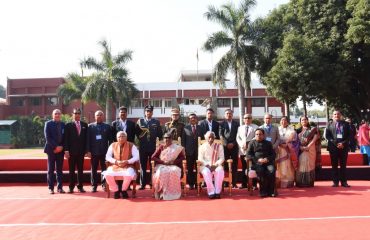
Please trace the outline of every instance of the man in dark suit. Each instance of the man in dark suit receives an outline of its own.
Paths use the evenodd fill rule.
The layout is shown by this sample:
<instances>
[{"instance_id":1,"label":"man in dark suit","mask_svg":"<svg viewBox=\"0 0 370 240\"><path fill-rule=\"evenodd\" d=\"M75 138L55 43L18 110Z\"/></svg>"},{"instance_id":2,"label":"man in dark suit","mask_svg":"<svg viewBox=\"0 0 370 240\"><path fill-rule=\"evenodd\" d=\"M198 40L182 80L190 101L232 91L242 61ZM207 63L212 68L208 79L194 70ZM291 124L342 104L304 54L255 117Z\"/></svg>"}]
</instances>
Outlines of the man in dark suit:
<instances>
[{"instance_id":1,"label":"man in dark suit","mask_svg":"<svg viewBox=\"0 0 370 240\"><path fill-rule=\"evenodd\" d=\"M117 120L112 122L112 136L114 136L116 136L117 132L122 131L126 132L127 136L127 141L134 143L135 139L135 123L127 119L127 107L122 106L122 107L119 108L119 117L121 117ZM112 139L115 141L117 141L115 138L115 137Z\"/></svg>"},{"instance_id":2,"label":"man in dark suit","mask_svg":"<svg viewBox=\"0 0 370 240\"><path fill-rule=\"evenodd\" d=\"M204 134L205 136L206 132L211 131L215 133L216 137L216 139L220 139L219 130L219 123L213 119L214 111L212 108L208 108L206 111L206 119L203 120L199 122L199 126L201 127L201 136L203 140L204 138Z\"/></svg>"},{"instance_id":3,"label":"man in dark suit","mask_svg":"<svg viewBox=\"0 0 370 240\"><path fill-rule=\"evenodd\" d=\"M220 123L219 133L219 137L223 139L224 149L225 160L230 159L230 157L233 161L232 166L232 182L233 188L237 188L236 181L237 174L238 158L238 150L239 152L237 141L236 139L239 126L238 122L233 120L233 111L230 109L226 109L225 112L225 119L224 121ZM225 171L228 171L228 165L224 164Z\"/></svg>"},{"instance_id":4,"label":"man in dark suit","mask_svg":"<svg viewBox=\"0 0 370 240\"><path fill-rule=\"evenodd\" d=\"M333 122L328 124L325 133L325 137L329 143L327 148L330 154L332 169L333 183L332 187L338 187L340 181L342 187L350 187L347 182L346 173L346 167L349 147L350 129L349 124L341 119L342 117L341 112L336 109L333 113ZM338 173L338 162L340 165L340 170Z\"/></svg>"},{"instance_id":5,"label":"man in dark suit","mask_svg":"<svg viewBox=\"0 0 370 240\"><path fill-rule=\"evenodd\" d=\"M142 173L140 177L141 186L139 190L145 189L147 182L147 178L146 173L148 161L150 162L152 156L156 149L156 140L157 136L162 141L163 132L160 123L156 118L152 118L153 112L153 106L147 105L144 109L144 118L137 119L136 128L136 136L138 137L140 145L139 147L140 157L140 161L141 169ZM150 165L150 172L152 171Z\"/></svg>"},{"instance_id":6,"label":"man in dark suit","mask_svg":"<svg viewBox=\"0 0 370 240\"><path fill-rule=\"evenodd\" d=\"M84 156L86 152L86 148L87 132L88 127L87 123L81 121L81 110L78 108L74 108L73 111L72 122L67 123L65 127L64 142L65 158L68 159L69 167L69 174L70 180L68 193L73 193L76 182L75 166L77 166L77 187L79 192L84 193L85 191L83 187L83 170Z\"/></svg>"},{"instance_id":7,"label":"man in dark suit","mask_svg":"<svg viewBox=\"0 0 370 240\"><path fill-rule=\"evenodd\" d=\"M182 140L182 145L185 149L187 165L187 174L188 172L187 178L190 189L194 189L195 188L196 180L196 172L194 172L194 168L196 171L196 161L198 157L198 137L201 137L202 131L199 125L197 125L198 119L196 114L193 113L189 115L189 124L187 124L184 128L182 135L181 142Z\"/></svg>"},{"instance_id":8,"label":"man in dark suit","mask_svg":"<svg viewBox=\"0 0 370 240\"><path fill-rule=\"evenodd\" d=\"M111 126L103 122L103 117L104 115L102 111L99 110L95 112L95 118L96 122L88 124L87 142L86 147L87 154L91 159L91 175L92 193L97 192L98 178L97 170L100 163L101 172L106 171L105 158L106 154L109 146L113 139L112 135ZM101 182L103 191L105 191L105 180L102 179Z\"/></svg>"},{"instance_id":9,"label":"man in dark suit","mask_svg":"<svg viewBox=\"0 0 370 240\"><path fill-rule=\"evenodd\" d=\"M44 134L46 142L44 150L48 157L48 162L47 171L48 169L47 177L47 181L50 194L54 194L54 186L55 178L54 171L56 167L57 192L61 193L65 193L62 186L63 166L64 155L63 142L63 137L65 124L61 120L61 111L58 109L54 109L52 113L52 120L46 122L44 129Z\"/></svg>"}]
</instances>

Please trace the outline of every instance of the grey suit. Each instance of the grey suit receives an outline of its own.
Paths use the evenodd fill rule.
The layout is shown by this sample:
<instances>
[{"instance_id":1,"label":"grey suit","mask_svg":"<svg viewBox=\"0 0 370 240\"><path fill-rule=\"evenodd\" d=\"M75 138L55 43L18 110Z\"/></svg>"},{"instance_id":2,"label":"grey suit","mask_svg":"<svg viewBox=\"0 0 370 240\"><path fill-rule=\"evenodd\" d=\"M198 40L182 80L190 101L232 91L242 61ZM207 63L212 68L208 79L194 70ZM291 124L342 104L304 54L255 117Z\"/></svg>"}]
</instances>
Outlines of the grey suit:
<instances>
[{"instance_id":1,"label":"grey suit","mask_svg":"<svg viewBox=\"0 0 370 240\"><path fill-rule=\"evenodd\" d=\"M258 127L264 129L265 133L265 140L270 141L272 144L275 153L280 143L280 136L279 132L278 127L275 126L271 124L272 125L268 126L265 124Z\"/></svg>"}]
</instances>

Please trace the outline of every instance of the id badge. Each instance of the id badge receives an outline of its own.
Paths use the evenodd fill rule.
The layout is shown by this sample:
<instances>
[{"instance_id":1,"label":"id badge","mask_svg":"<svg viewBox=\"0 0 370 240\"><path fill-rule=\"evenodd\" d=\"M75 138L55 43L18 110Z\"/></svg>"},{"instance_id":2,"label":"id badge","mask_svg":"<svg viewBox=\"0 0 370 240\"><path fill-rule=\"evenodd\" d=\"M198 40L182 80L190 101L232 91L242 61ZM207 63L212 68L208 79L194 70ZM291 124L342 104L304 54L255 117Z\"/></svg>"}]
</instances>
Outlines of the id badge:
<instances>
[{"instance_id":1,"label":"id badge","mask_svg":"<svg viewBox=\"0 0 370 240\"><path fill-rule=\"evenodd\" d=\"M342 139L343 137L343 135L338 133L337 135L337 139Z\"/></svg>"},{"instance_id":2,"label":"id badge","mask_svg":"<svg viewBox=\"0 0 370 240\"><path fill-rule=\"evenodd\" d=\"M102 135L96 135L96 140L101 140L102 139Z\"/></svg>"},{"instance_id":3,"label":"id badge","mask_svg":"<svg viewBox=\"0 0 370 240\"><path fill-rule=\"evenodd\" d=\"M266 140L270 142L272 141L272 138L270 137L266 137Z\"/></svg>"}]
</instances>

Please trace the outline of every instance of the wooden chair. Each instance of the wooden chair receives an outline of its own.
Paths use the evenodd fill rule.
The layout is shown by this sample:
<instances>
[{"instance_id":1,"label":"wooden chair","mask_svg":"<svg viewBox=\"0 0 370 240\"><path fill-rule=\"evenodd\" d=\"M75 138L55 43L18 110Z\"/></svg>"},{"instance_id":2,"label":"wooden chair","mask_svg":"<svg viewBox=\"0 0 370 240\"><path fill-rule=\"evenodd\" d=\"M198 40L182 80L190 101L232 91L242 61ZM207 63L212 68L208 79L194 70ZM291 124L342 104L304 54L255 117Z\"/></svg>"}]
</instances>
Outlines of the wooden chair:
<instances>
[{"instance_id":1,"label":"wooden chair","mask_svg":"<svg viewBox=\"0 0 370 240\"><path fill-rule=\"evenodd\" d=\"M226 160L226 161L228 165L228 169L227 173L225 170L224 182L227 182L228 184L229 195L231 196L232 192L232 164L233 160L231 159ZM201 190L201 186L204 181L203 177L200 171L201 163L198 159L197 162L197 194L199 197ZM198 149L202 144L206 142L206 140L202 140L199 136L198 139ZM214 142L220 144L223 148L223 139L215 139ZM224 187L222 184L222 192L224 192Z\"/></svg>"},{"instance_id":2,"label":"wooden chair","mask_svg":"<svg viewBox=\"0 0 370 240\"><path fill-rule=\"evenodd\" d=\"M136 178L134 178L131 182L130 186L132 186L132 198L135 198L136 196L136 179L139 175L140 168L140 164L139 161L136 161L134 164L134 169L136 173ZM107 198L110 198L110 190L108 182L106 182L106 186ZM123 182L123 176L116 176L113 178L117 181L118 180L122 180ZM107 168L113 164L107 161L105 162Z\"/></svg>"},{"instance_id":3,"label":"wooden chair","mask_svg":"<svg viewBox=\"0 0 370 240\"><path fill-rule=\"evenodd\" d=\"M182 195L185 196L187 195L187 176L187 163L185 158L182 162L183 171L183 175L180 180L181 185L182 189ZM151 162L152 170L152 184L153 182L153 177L155 173L155 161L152 160ZM160 141L158 137L157 136L156 143L156 148L158 148L162 143L163 145L164 141ZM181 137L178 137L178 140L172 140L172 142L176 144L181 146ZM154 196L155 190L153 186L152 191L153 196ZM184 156L186 156L185 153L185 149L183 149Z\"/></svg>"},{"instance_id":4,"label":"wooden chair","mask_svg":"<svg viewBox=\"0 0 370 240\"><path fill-rule=\"evenodd\" d=\"M254 171L255 170L251 170L252 162L252 160L250 159L245 161L247 161L247 169L245 174L247 175L248 179L248 191L250 192L250 196L252 196L254 191L253 184L253 179L257 178L258 180L257 174L250 171ZM276 197L278 193L277 191L278 185L279 184L277 180L276 182L276 176L275 178L275 193ZM276 161L275 163L275 171L277 170ZM255 177L250 177L250 175L255 175Z\"/></svg>"}]
</instances>

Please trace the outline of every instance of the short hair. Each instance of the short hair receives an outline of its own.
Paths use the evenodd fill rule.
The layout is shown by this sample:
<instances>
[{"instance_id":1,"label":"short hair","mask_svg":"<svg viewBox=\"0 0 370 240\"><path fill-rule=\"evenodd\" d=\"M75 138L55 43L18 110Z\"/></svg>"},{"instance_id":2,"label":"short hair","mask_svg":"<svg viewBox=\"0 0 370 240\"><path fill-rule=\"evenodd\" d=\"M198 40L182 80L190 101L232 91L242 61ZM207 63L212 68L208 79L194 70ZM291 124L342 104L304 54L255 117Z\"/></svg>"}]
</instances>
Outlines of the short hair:
<instances>
[{"instance_id":1,"label":"short hair","mask_svg":"<svg viewBox=\"0 0 370 240\"><path fill-rule=\"evenodd\" d=\"M72 113L76 113L77 112L81 113L81 109L79 108L73 108Z\"/></svg>"},{"instance_id":2,"label":"short hair","mask_svg":"<svg viewBox=\"0 0 370 240\"><path fill-rule=\"evenodd\" d=\"M285 118L289 124L289 120L287 116L282 116L280 120L280 121Z\"/></svg>"},{"instance_id":3,"label":"short hair","mask_svg":"<svg viewBox=\"0 0 370 240\"><path fill-rule=\"evenodd\" d=\"M98 114L104 115L103 111L99 110L97 110L94 115L97 116L95 115L100 115Z\"/></svg>"},{"instance_id":4,"label":"short hair","mask_svg":"<svg viewBox=\"0 0 370 240\"><path fill-rule=\"evenodd\" d=\"M255 134L257 131L261 131L264 136L265 134L265 132L263 128L258 128L255 130Z\"/></svg>"},{"instance_id":5,"label":"short hair","mask_svg":"<svg viewBox=\"0 0 370 240\"><path fill-rule=\"evenodd\" d=\"M193 117L197 117L198 116L194 113L192 113L188 115L189 118Z\"/></svg>"},{"instance_id":6,"label":"short hair","mask_svg":"<svg viewBox=\"0 0 370 240\"><path fill-rule=\"evenodd\" d=\"M119 109L119 111L126 111L127 113L127 107L123 106L122 105Z\"/></svg>"},{"instance_id":7,"label":"short hair","mask_svg":"<svg viewBox=\"0 0 370 240\"><path fill-rule=\"evenodd\" d=\"M216 135L215 134L213 131L207 131L204 136L206 140L207 139L211 136L209 135L213 135L214 139Z\"/></svg>"},{"instance_id":8,"label":"short hair","mask_svg":"<svg viewBox=\"0 0 370 240\"><path fill-rule=\"evenodd\" d=\"M207 112L208 111L212 111L210 112L214 113L214 110L211 108L207 108L206 111Z\"/></svg>"},{"instance_id":9,"label":"short hair","mask_svg":"<svg viewBox=\"0 0 370 240\"><path fill-rule=\"evenodd\" d=\"M61 110L59 109L55 109L52 111L52 115L53 115L57 112L61 114Z\"/></svg>"},{"instance_id":10,"label":"short hair","mask_svg":"<svg viewBox=\"0 0 370 240\"><path fill-rule=\"evenodd\" d=\"M118 131L116 135L116 138L118 138L118 136L123 135L126 137L127 137L127 133L124 131Z\"/></svg>"},{"instance_id":11,"label":"short hair","mask_svg":"<svg viewBox=\"0 0 370 240\"><path fill-rule=\"evenodd\" d=\"M233 110L229 108L228 108L226 109L225 109L224 113L229 112L233 113Z\"/></svg>"}]
</instances>

